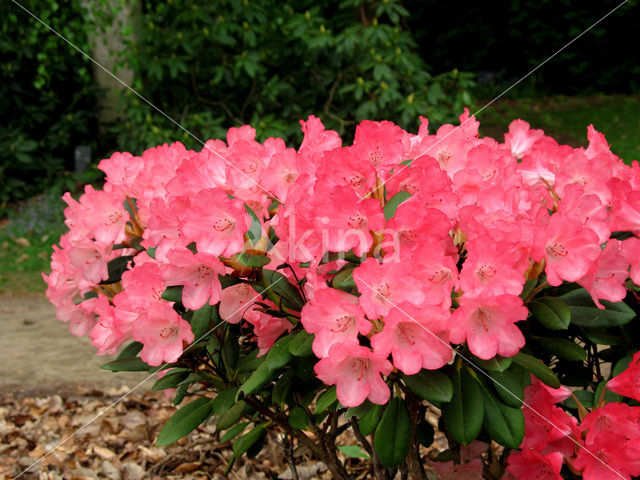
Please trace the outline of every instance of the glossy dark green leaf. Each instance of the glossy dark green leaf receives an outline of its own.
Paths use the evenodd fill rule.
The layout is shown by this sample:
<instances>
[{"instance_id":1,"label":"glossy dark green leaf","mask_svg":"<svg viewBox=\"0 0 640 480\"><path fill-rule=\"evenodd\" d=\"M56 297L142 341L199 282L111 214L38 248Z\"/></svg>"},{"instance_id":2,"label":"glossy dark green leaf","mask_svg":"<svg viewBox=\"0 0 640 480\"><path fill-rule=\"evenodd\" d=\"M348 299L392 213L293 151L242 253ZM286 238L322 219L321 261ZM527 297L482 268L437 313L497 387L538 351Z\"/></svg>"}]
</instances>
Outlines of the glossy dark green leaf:
<instances>
[{"instance_id":1,"label":"glossy dark green leaf","mask_svg":"<svg viewBox=\"0 0 640 480\"><path fill-rule=\"evenodd\" d=\"M492 383L498 395L504 403L511 407L520 408L524 397L524 389L517 376L508 371L502 372L493 371L495 372L487 372L491 379L488 383Z\"/></svg>"},{"instance_id":2,"label":"glossy dark green leaf","mask_svg":"<svg viewBox=\"0 0 640 480\"><path fill-rule=\"evenodd\" d=\"M398 397L394 397L389 403L375 431L374 440L374 444L376 452L382 464L388 468L394 468L404 461L409 451L413 428L409 412L402 399Z\"/></svg>"},{"instance_id":3,"label":"glossy dark green leaf","mask_svg":"<svg viewBox=\"0 0 640 480\"><path fill-rule=\"evenodd\" d=\"M402 379L409 389L413 391L418 396L430 402L446 402L450 401L453 393L453 386L450 379L444 374L436 370L424 370L414 375L402 375Z\"/></svg>"},{"instance_id":4,"label":"glossy dark green leaf","mask_svg":"<svg viewBox=\"0 0 640 480\"><path fill-rule=\"evenodd\" d=\"M589 409L593 408L594 404L594 393L590 391L586 390L577 390L573 392L573 393L580 403L584 408ZM573 409L579 409L575 399L571 396L562 403L567 407Z\"/></svg>"},{"instance_id":5,"label":"glossy dark green leaf","mask_svg":"<svg viewBox=\"0 0 640 480\"><path fill-rule=\"evenodd\" d=\"M586 350L569 339L568 338L548 337L536 338L535 343L543 350L560 358L570 361L582 361L586 360L587 356Z\"/></svg>"},{"instance_id":6,"label":"glossy dark green leaf","mask_svg":"<svg viewBox=\"0 0 640 480\"><path fill-rule=\"evenodd\" d=\"M275 375L275 371L269 368L265 361L260 364L260 365L242 385L241 385L236 398L241 394L250 395L262 389Z\"/></svg>"},{"instance_id":7,"label":"glossy dark green leaf","mask_svg":"<svg viewBox=\"0 0 640 480\"><path fill-rule=\"evenodd\" d=\"M520 352L516 356L512 357L514 362L530 372L545 384L553 388L558 388L562 385L555 373L541 361L529 355Z\"/></svg>"},{"instance_id":8,"label":"glossy dark green leaf","mask_svg":"<svg viewBox=\"0 0 640 480\"><path fill-rule=\"evenodd\" d=\"M275 370L284 366L290 361L292 355L289 351L289 346L294 339L294 335L287 335L279 339L278 339L270 349L266 356L266 363L268 367Z\"/></svg>"},{"instance_id":9,"label":"glossy dark green leaf","mask_svg":"<svg viewBox=\"0 0 640 480\"><path fill-rule=\"evenodd\" d=\"M216 307L206 304L204 306L194 312L190 322L195 339L195 341L200 341L208 331L209 324L212 316L213 311Z\"/></svg>"},{"instance_id":10,"label":"glossy dark green leaf","mask_svg":"<svg viewBox=\"0 0 640 480\"><path fill-rule=\"evenodd\" d=\"M208 418L212 412L211 399L207 398L198 398L179 409L167 422L158 436L156 443L157 446L164 446L172 443L187 435Z\"/></svg>"},{"instance_id":11,"label":"glossy dark green leaf","mask_svg":"<svg viewBox=\"0 0 640 480\"><path fill-rule=\"evenodd\" d=\"M219 391L213 401L212 407L215 414L223 414L231 408L235 403L235 399L238 389L234 387L235 388L228 388L230 389Z\"/></svg>"},{"instance_id":12,"label":"glossy dark green leaf","mask_svg":"<svg viewBox=\"0 0 640 480\"><path fill-rule=\"evenodd\" d=\"M620 336L601 331L602 330L589 330L584 333L588 340L596 344L601 345L617 346L622 344L623 340Z\"/></svg>"},{"instance_id":13,"label":"glossy dark green leaf","mask_svg":"<svg viewBox=\"0 0 640 480\"><path fill-rule=\"evenodd\" d=\"M133 256L121 256L114 258L107 263L108 277L107 279L100 282L101 285L112 284L120 281L123 273L128 270L128 263L133 260Z\"/></svg>"},{"instance_id":14,"label":"glossy dark green leaf","mask_svg":"<svg viewBox=\"0 0 640 480\"><path fill-rule=\"evenodd\" d=\"M294 428L298 430L303 430L308 428L308 422L309 420L307 414L303 408L299 406L294 406L288 416L288 420L290 425Z\"/></svg>"},{"instance_id":15,"label":"glossy dark green leaf","mask_svg":"<svg viewBox=\"0 0 640 480\"><path fill-rule=\"evenodd\" d=\"M183 400L186 395L188 387L188 385L184 384L179 386L176 389L176 393L173 400L173 405L178 406Z\"/></svg>"},{"instance_id":16,"label":"glossy dark green leaf","mask_svg":"<svg viewBox=\"0 0 640 480\"><path fill-rule=\"evenodd\" d=\"M389 220L394 216L398 206L410 197L411 197L411 194L405 191L401 191L397 193L391 198L387 201L383 208L385 220Z\"/></svg>"},{"instance_id":17,"label":"glossy dark green leaf","mask_svg":"<svg viewBox=\"0 0 640 480\"><path fill-rule=\"evenodd\" d=\"M272 402L277 405L281 407L287 402L294 383L295 373L292 369L289 369L284 372L276 382L272 392Z\"/></svg>"},{"instance_id":18,"label":"glossy dark green leaf","mask_svg":"<svg viewBox=\"0 0 640 480\"><path fill-rule=\"evenodd\" d=\"M506 357L496 356L488 360L484 360L477 357L473 356L473 363L484 370L493 371L504 372L511 366L512 362L512 357Z\"/></svg>"},{"instance_id":19,"label":"glossy dark green leaf","mask_svg":"<svg viewBox=\"0 0 640 480\"><path fill-rule=\"evenodd\" d=\"M328 390L322 393L318 398L314 412L316 414L322 413L326 410L333 405L337 403L337 398L336 389L335 385Z\"/></svg>"},{"instance_id":20,"label":"glossy dark green leaf","mask_svg":"<svg viewBox=\"0 0 640 480\"><path fill-rule=\"evenodd\" d=\"M220 438L220 442L223 443L227 442L231 440L240 434L246 427L250 422L242 422L232 427L223 434Z\"/></svg>"},{"instance_id":21,"label":"glossy dark green leaf","mask_svg":"<svg viewBox=\"0 0 640 480\"><path fill-rule=\"evenodd\" d=\"M266 433L266 428L267 424L263 423L237 439L233 445L233 457L238 458L241 456L251 448L255 444L263 438Z\"/></svg>"},{"instance_id":22,"label":"glossy dark green leaf","mask_svg":"<svg viewBox=\"0 0 640 480\"><path fill-rule=\"evenodd\" d=\"M179 303L182 301L182 294L183 286L171 286L166 288L164 292L162 293L161 298L170 302L174 302Z\"/></svg>"},{"instance_id":23,"label":"glossy dark green leaf","mask_svg":"<svg viewBox=\"0 0 640 480\"><path fill-rule=\"evenodd\" d=\"M264 266L270 263L271 259L265 255L257 255L239 254L235 257L242 265L255 268Z\"/></svg>"},{"instance_id":24,"label":"glossy dark green leaf","mask_svg":"<svg viewBox=\"0 0 640 480\"><path fill-rule=\"evenodd\" d=\"M101 366L102 369L109 370L114 372L123 371L150 371L152 367L143 362L140 358L136 357L129 357L127 358L120 358L107 363Z\"/></svg>"},{"instance_id":25,"label":"glossy dark green leaf","mask_svg":"<svg viewBox=\"0 0 640 480\"><path fill-rule=\"evenodd\" d=\"M570 324L571 318L571 313L569 308L565 302L559 298L555 297L540 297L528 303L528 307L538 322L547 328L553 330L566 330Z\"/></svg>"},{"instance_id":26,"label":"glossy dark green leaf","mask_svg":"<svg viewBox=\"0 0 640 480\"><path fill-rule=\"evenodd\" d=\"M279 297L283 299L283 306L290 308L296 311L300 311L304 305L304 300L301 295L299 290L295 286L291 284L285 276L274 270L262 269L262 278L264 283L262 289L268 288L274 292ZM254 287L260 293L262 293L258 287Z\"/></svg>"},{"instance_id":27,"label":"glossy dark green leaf","mask_svg":"<svg viewBox=\"0 0 640 480\"><path fill-rule=\"evenodd\" d=\"M156 381L151 389L157 391L171 388L175 388L189 375L187 371L180 371L176 372L170 372L161 378Z\"/></svg>"},{"instance_id":28,"label":"glossy dark green leaf","mask_svg":"<svg viewBox=\"0 0 640 480\"><path fill-rule=\"evenodd\" d=\"M598 385L593 395L592 400L593 405L597 405L603 398L605 402L620 402L623 397L617 393L613 392L606 388L607 381L601 381ZM586 408L590 408L588 406L583 404Z\"/></svg>"},{"instance_id":29,"label":"glossy dark green leaf","mask_svg":"<svg viewBox=\"0 0 640 480\"><path fill-rule=\"evenodd\" d=\"M302 330L293 336L293 338L289 344L289 351L293 356L298 357L306 357L313 356L312 344L314 340L314 335L308 333L304 330Z\"/></svg>"},{"instance_id":30,"label":"glossy dark green leaf","mask_svg":"<svg viewBox=\"0 0 640 480\"><path fill-rule=\"evenodd\" d=\"M468 445L475 439L481 430L484 416L484 407L482 394L479 386L476 380L468 373L466 369L458 369L453 374L451 379L453 384L453 394L450 402L443 405L442 409L445 426L453 439L457 442L463 445Z\"/></svg>"},{"instance_id":31,"label":"glossy dark green leaf","mask_svg":"<svg viewBox=\"0 0 640 480\"><path fill-rule=\"evenodd\" d=\"M216 423L218 430L225 430L232 427L234 425L247 413L252 410L244 401L240 401L234 405L222 414L218 419Z\"/></svg>"},{"instance_id":32,"label":"glossy dark green leaf","mask_svg":"<svg viewBox=\"0 0 640 480\"><path fill-rule=\"evenodd\" d=\"M525 427L524 416L521 409L509 407L493 395L491 391L480 384L482 389L484 408L484 427L492 440L508 448L517 449L523 440Z\"/></svg>"},{"instance_id":33,"label":"glossy dark green leaf","mask_svg":"<svg viewBox=\"0 0 640 480\"><path fill-rule=\"evenodd\" d=\"M143 344L139 342L134 341L129 344L120 352L116 358L117 359L136 357L138 353L142 350Z\"/></svg>"},{"instance_id":34,"label":"glossy dark green leaf","mask_svg":"<svg viewBox=\"0 0 640 480\"><path fill-rule=\"evenodd\" d=\"M384 405L372 404L371 408L365 413L361 416L358 423L360 432L366 436L372 433L377 427L379 423L382 416L384 409Z\"/></svg>"},{"instance_id":35,"label":"glossy dark green leaf","mask_svg":"<svg viewBox=\"0 0 640 480\"><path fill-rule=\"evenodd\" d=\"M560 297L568 306L571 312L571 322L576 325L591 328L603 328L623 325L628 323L636 316L634 311L623 302L611 302L603 300L600 302L605 308L604 310L597 308L588 292L582 288L566 293Z\"/></svg>"},{"instance_id":36,"label":"glossy dark green leaf","mask_svg":"<svg viewBox=\"0 0 640 480\"><path fill-rule=\"evenodd\" d=\"M356 266L352 266L348 264L348 266L342 268L334 277L331 282L333 287L338 289L345 290L349 290L356 287L355 283L353 279L353 272Z\"/></svg>"},{"instance_id":37,"label":"glossy dark green leaf","mask_svg":"<svg viewBox=\"0 0 640 480\"><path fill-rule=\"evenodd\" d=\"M430 423L425 420L421 420L416 426L416 430L415 434L418 441L422 446L429 448L433 444L435 437L435 433L434 429Z\"/></svg>"}]
</instances>

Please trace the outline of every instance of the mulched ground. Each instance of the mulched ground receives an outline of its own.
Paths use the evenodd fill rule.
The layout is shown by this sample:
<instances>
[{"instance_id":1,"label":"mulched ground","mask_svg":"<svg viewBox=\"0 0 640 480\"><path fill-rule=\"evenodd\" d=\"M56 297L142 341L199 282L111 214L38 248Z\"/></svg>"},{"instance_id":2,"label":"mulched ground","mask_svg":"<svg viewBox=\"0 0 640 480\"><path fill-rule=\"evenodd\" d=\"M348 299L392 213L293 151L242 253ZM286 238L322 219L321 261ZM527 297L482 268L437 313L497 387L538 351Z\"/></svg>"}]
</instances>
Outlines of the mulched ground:
<instances>
[{"instance_id":1,"label":"mulched ground","mask_svg":"<svg viewBox=\"0 0 640 480\"><path fill-rule=\"evenodd\" d=\"M227 477L222 476L232 452L230 443L220 443L213 422L203 426L175 444L162 448L154 447L155 437L176 408L159 392L134 393L120 402L95 421L69 439L38 463L34 463L123 395L128 389L100 391L84 389L79 387L59 394L39 395L5 392L0 400L0 479L12 479L24 471L21 478L28 480L82 480L105 479L111 480L176 479L267 479L267 471L282 472L281 478L291 478L289 468L271 441L255 460L238 462ZM300 478L327 478L325 468L320 464L307 462L301 457Z\"/></svg>"}]
</instances>

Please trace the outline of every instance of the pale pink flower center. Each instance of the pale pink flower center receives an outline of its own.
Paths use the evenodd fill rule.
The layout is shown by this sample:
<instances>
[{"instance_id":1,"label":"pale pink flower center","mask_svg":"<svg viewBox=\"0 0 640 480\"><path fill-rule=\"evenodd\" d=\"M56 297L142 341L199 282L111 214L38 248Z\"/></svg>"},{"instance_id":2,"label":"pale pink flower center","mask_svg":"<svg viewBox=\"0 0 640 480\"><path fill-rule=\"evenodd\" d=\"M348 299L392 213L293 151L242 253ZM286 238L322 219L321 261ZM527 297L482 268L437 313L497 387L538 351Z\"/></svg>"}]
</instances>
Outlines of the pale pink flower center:
<instances>
[{"instance_id":1,"label":"pale pink flower center","mask_svg":"<svg viewBox=\"0 0 640 480\"><path fill-rule=\"evenodd\" d=\"M362 358L355 358L352 364L352 373L354 377L355 377L357 381L361 381L364 377L369 366L369 362L368 359Z\"/></svg>"},{"instance_id":2,"label":"pale pink flower center","mask_svg":"<svg viewBox=\"0 0 640 480\"><path fill-rule=\"evenodd\" d=\"M106 226L110 226L115 224L119 222L122 217L122 213L116 211L109 214L105 223Z\"/></svg>"},{"instance_id":3,"label":"pale pink flower center","mask_svg":"<svg viewBox=\"0 0 640 480\"><path fill-rule=\"evenodd\" d=\"M346 314L335 319L335 328L331 329L331 333L342 333L346 331L351 325L356 320L354 315L350 314Z\"/></svg>"},{"instance_id":4,"label":"pale pink flower center","mask_svg":"<svg viewBox=\"0 0 640 480\"><path fill-rule=\"evenodd\" d=\"M555 257L564 257L568 254L568 250L558 241L554 241L546 246L546 252L548 256Z\"/></svg>"},{"instance_id":5,"label":"pale pink flower center","mask_svg":"<svg viewBox=\"0 0 640 480\"><path fill-rule=\"evenodd\" d=\"M295 173L287 173L284 177L284 182L287 184L291 184L296 180L297 176Z\"/></svg>"},{"instance_id":6,"label":"pale pink flower center","mask_svg":"<svg viewBox=\"0 0 640 480\"><path fill-rule=\"evenodd\" d=\"M362 215L358 213L357 213L353 215L352 215L347 218L347 223L351 228L358 229L365 227L367 223L367 218Z\"/></svg>"},{"instance_id":7,"label":"pale pink flower center","mask_svg":"<svg viewBox=\"0 0 640 480\"><path fill-rule=\"evenodd\" d=\"M198 282L195 283L195 286L201 286L213 272L211 268L207 266L203 265L201 265L200 267L199 265L197 276L198 274Z\"/></svg>"},{"instance_id":8,"label":"pale pink flower center","mask_svg":"<svg viewBox=\"0 0 640 480\"><path fill-rule=\"evenodd\" d=\"M375 290L376 292L376 299L382 302L384 302L389 295L390 293L390 287L387 283L383 283L383 284L378 285Z\"/></svg>"},{"instance_id":9,"label":"pale pink flower center","mask_svg":"<svg viewBox=\"0 0 640 480\"><path fill-rule=\"evenodd\" d=\"M488 322L489 324L491 320L491 316L482 306L476 310L475 315L475 319L478 325L482 326L487 333L489 331L488 326Z\"/></svg>"},{"instance_id":10,"label":"pale pink flower center","mask_svg":"<svg viewBox=\"0 0 640 480\"><path fill-rule=\"evenodd\" d=\"M491 265L484 264L480 264L477 269L476 272L477 277L482 281L487 281L494 277L496 273L496 269Z\"/></svg>"},{"instance_id":11,"label":"pale pink flower center","mask_svg":"<svg viewBox=\"0 0 640 480\"><path fill-rule=\"evenodd\" d=\"M214 230L221 232L225 232L229 230L234 226L235 222L227 218L219 218L213 222L213 226Z\"/></svg>"},{"instance_id":12,"label":"pale pink flower center","mask_svg":"<svg viewBox=\"0 0 640 480\"><path fill-rule=\"evenodd\" d=\"M358 174L354 174L349 177L344 179L353 187L358 187L364 183L364 178Z\"/></svg>"},{"instance_id":13,"label":"pale pink flower center","mask_svg":"<svg viewBox=\"0 0 640 480\"><path fill-rule=\"evenodd\" d=\"M369 159L371 163L375 166L378 166L382 158L381 152L377 146L375 151L370 153L369 155Z\"/></svg>"},{"instance_id":14,"label":"pale pink flower center","mask_svg":"<svg viewBox=\"0 0 640 480\"><path fill-rule=\"evenodd\" d=\"M418 186L414 183L410 181L407 181L400 184L400 190L406 191L412 195L415 195L419 190L419 186Z\"/></svg>"},{"instance_id":15,"label":"pale pink flower center","mask_svg":"<svg viewBox=\"0 0 640 480\"><path fill-rule=\"evenodd\" d=\"M417 233L413 230L407 229L409 230L401 230L399 233L400 238L410 242L415 242L417 239Z\"/></svg>"},{"instance_id":16,"label":"pale pink flower center","mask_svg":"<svg viewBox=\"0 0 640 480\"><path fill-rule=\"evenodd\" d=\"M451 270L441 267L433 272L431 276L428 279L431 283L442 284L449 280L451 277Z\"/></svg>"},{"instance_id":17,"label":"pale pink flower center","mask_svg":"<svg viewBox=\"0 0 640 480\"><path fill-rule=\"evenodd\" d=\"M444 150L441 150L437 155L437 160L441 166L446 165L447 165L450 160L452 156L448 151Z\"/></svg>"},{"instance_id":18,"label":"pale pink flower center","mask_svg":"<svg viewBox=\"0 0 640 480\"><path fill-rule=\"evenodd\" d=\"M415 346L415 341L411 338L412 336L408 328L402 324L399 324L397 328L399 336L400 341L405 344L407 344L411 346Z\"/></svg>"},{"instance_id":19,"label":"pale pink flower center","mask_svg":"<svg viewBox=\"0 0 640 480\"><path fill-rule=\"evenodd\" d=\"M178 331L178 327L174 326L172 327L165 327L161 329L160 334L161 338L166 339L171 338L177 335Z\"/></svg>"}]
</instances>

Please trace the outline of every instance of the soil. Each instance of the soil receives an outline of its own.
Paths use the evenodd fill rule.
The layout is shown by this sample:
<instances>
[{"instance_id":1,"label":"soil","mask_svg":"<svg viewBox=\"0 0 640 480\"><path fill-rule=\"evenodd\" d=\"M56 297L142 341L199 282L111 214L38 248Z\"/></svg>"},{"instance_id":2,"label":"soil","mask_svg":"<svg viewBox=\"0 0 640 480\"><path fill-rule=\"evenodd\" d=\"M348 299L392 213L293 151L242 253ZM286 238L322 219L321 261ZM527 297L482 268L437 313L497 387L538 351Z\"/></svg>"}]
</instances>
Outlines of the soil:
<instances>
[{"instance_id":1,"label":"soil","mask_svg":"<svg viewBox=\"0 0 640 480\"><path fill-rule=\"evenodd\" d=\"M0 394L7 392L27 394L56 393L72 386L84 386L97 389L116 388L125 385L134 387L148 376L143 372L123 372L115 373L100 369L101 365L109 361L112 357L96 355L96 351L87 337L78 338L69 333L67 326L55 317L55 309L43 295L14 295L2 294L0 298L0 323L2 330L0 337ZM153 378L136 389L149 389L152 384Z\"/></svg>"}]
</instances>

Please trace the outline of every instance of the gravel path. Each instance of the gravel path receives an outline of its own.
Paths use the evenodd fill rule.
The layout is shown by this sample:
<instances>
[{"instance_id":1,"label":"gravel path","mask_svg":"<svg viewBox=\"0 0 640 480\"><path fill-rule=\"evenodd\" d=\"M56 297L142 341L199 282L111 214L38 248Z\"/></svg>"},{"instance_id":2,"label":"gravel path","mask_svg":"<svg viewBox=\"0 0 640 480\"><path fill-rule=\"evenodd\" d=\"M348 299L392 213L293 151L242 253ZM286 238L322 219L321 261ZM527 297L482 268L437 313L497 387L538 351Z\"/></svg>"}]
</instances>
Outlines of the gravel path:
<instances>
[{"instance_id":1,"label":"gravel path","mask_svg":"<svg viewBox=\"0 0 640 480\"><path fill-rule=\"evenodd\" d=\"M24 296L0 295L0 325L2 329L0 336L0 390L27 393L48 392L66 388L70 385L82 385L96 388L119 387L126 385L133 387L146 377L145 373L131 372L112 373L98 367L110 360L110 357L96 355L96 351L87 337L78 338L70 334L65 324L56 319L54 307L43 296L33 295ZM150 388L153 378L139 388Z\"/></svg>"}]
</instances>

